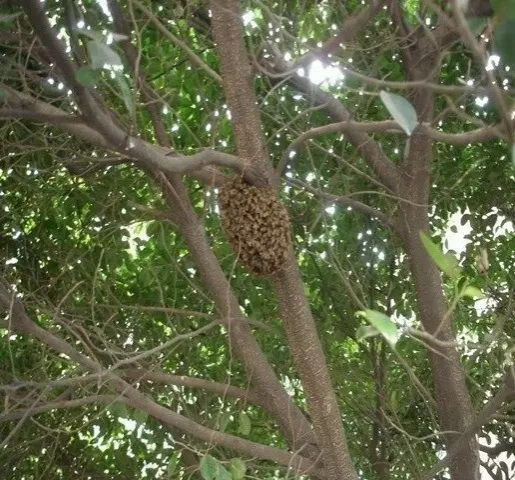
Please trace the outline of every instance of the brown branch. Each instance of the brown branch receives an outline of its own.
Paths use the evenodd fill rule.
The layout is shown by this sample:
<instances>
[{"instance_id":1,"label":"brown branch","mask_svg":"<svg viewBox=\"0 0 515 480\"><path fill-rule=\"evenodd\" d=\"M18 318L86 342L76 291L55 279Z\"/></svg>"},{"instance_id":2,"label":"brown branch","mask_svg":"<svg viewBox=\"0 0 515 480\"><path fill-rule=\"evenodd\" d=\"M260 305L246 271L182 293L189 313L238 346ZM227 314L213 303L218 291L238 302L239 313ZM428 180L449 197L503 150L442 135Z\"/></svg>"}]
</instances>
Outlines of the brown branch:
<instances>
[{"instance_id":1,"label":"brown branch","mask_svg":"<svg viewBox=\"0 0 515 480\"><path fill-rule=\"evenodd\" d=\"M294 186L312 194L316 197L322 199L330 204L340 204L349 206L371 218L376 218L381 221L384 225L393 228L394 224L388 216L381 212L363 203L345 196L341 196L328 193L315 188L297 179L287 179L288 183Z\"/></svg>"},{"instance_id":2,"label":"brown branch","mask_svg":"<svg viewBox=\"0 0 515 480\"><path fill-rule=\"evenodd\" d=\"M357 122L349 120L312 128L304 132L300 135L288 146L276 168L276 174L282 175L290 159L290 155L293 151L298 152L305 144L310 139L320 136L335 133L349 132L384 133L405 134L402 128L397 122L390 120L371 122ZM465 146L471 143L476 143L485 142L494 139L506 139L506 137L501 131L502 125L492 126L487 126L467 132L455 134L451 133L446 133L432 128L426 123L419 126L419 132L424 133L433 140L458 146Z\"/></svg>"},{"instance_id":3,"label":"brown branch","mask_svg":"<svg viewBox=\"0 0 515 480\"><path fill-rule=\"evenodd\" d=\"M211 150L205 150L190 156L171 153L170 151L133 137L131 141L135 142L133 148L119 150L113 147L97 130L90 127L76 117L65 113L61 110L49 104L42 102L22 93L9 89L9 95L4 101L5 105L11 107L17 117L20 112L26 112L23 117L48 123L53 119L57 120L56 124L74 135L100 147L113 150L139 163L153 167L165 172L183 174L200 170L209 165L217 165L233 169L241 173L250 183L259 182L259 175L239 158L233 155ZM9 109L4 108L3 111L7 113Z\"/></svg>"},{"instance_id":4,"label":"brown branch","mask_svg":"<svg viewBox=\"0 0 515 480\"><path fill-rule=\"evenodd\" d=\"M231 122L238 154L259 170L262 176L263 185L267 184L272 175L271 166L265 141L261 133L261 122L259 109L255 101L255 97L252 86L253 70L243 42L243 28L239 11L239 2L235 0L212 0L210 4L212 12L212 24L213 34L217 47L224 90L231 113Z\"/></svg>"},{"instance_id":5,"label":"brown branch","mask_svg":"<svg viewBox=\"0 0 515 480\"><path fill-rule=\"evenodd\" d=\"M398 168L388 158L381 148L379 144L366 134L358 130L350 128L343 133L346 137L354 146L369 166L373 169L376 174L378 179L383 183L386 188L398 194L401 183L401 177ZM313 105L324 105L327 112L334 121L340 123L345 123L351 121L351 115L340 101L331 94L322 90L313 84L308 79L295 75L289 78L288 82L297 90L305 95ZM275 62L274 71L279 72L287 71L288 69L285 63L278 54L275 54Z\"/></svg>"},{"instance_id":6,"label":"brown branch","mask_svg":"<svg viewBox=\"0 0 515 480\"><path fill-rule=\"evenodd\" d=\"M158 148L137 137L132 136L113 121L113 116L109 114L98 105L88 89L81 85L75 78L75 68L50 25L39 0L28 0L23 3L27 15L40 39L62 73L65 81L72 90L78 104L82 110L86 123L105 139L108 146L122 154L138 161L148 168L159 169L174 173L184 173L199 169L209 164L216 164L232 168L237 168L250 183L262 182L261 175L257 174L244 162L231 155L219 153L211 156L204 151L191 157L175 156L173 162Z\"/></svg>"},{"instance_id":7,"label":"brown branch","mask_svg":"<svg viewBox=\"0 0 515 480\"><path fill-rule=\"evenodd\" d=\"M76 68L67 54L63 45L51 27L47 17L45 13L43 4L37 0L25 0L22 5L28 18L41 42L61 73L66 83L73 93L77 102L81 109L84 116L91 125L108 137L111 142L121 147L125 144L125 135L120 136L116 128L112 128L112 121L103 109L98 104L90 91L77 80L75 75Z\"/></svg>"},{"instance_id":8,"label":"brown branch","mask_svg":"<svg viewBox=\"0 0 515 480\"><path fill-rule=\"evenodd\" d=\"M50 123L55 125L70 124L83 124L84 120L80 117L67 114L64 113L60 115L47 115L43 113L34 112L29 110L0 108L0 119L6 119L13 118L26 119L41 122Z\"/></svg>"},{"instance_id":9,"label":"brown branch","mask_svg":"<svg viewBox=\"0 0 515 480\"><path fill-rule=\"evenodd\" d=\"M289 257L284 269L274 277L274 286L289 345L306 395L308 407L326 470L328 480L357 480L357 473L350 458L337 401L331 382L324 354L292 249L290 249ZM250 158L252 164L261 166L264 179L272 179L272 171L261 130L260 116L251 82L252 73L244 43L239 0L211 0L213 34L219 54L224 89L233 120L233 128L238 154L243 158Z\"/></svg>"},{"instance_id":10,"label":"brown branch","mask_svg":"<svg viewBox=\"0 0 515 480\"><path fill-rule=\"evenodd\" d=\"M239 388L229 384L225 384L204 379L186 376L169 374L165 372L161 372L153 370L139 369L141 368L133 369L123 369L119 371L120 376L129 380L146 381L168 385L170 384L190 388L202 390L217 394L223 398L227 396L238 399L242 399L246 402L256 405L261 405L259 398L253 391L246 389Z\"/></svg>"},{"instance_id":11,"label":"brown branch","mask_svg":"<svg viewBox=\"0 0 515 480\"><path fill-rule=\"evenodd\" d=\"M170 410L158 404L149 397L139 391L121 378L115 373L105 369L98 363L90 358L78 352L74 347L50 332L40 327L28 317L22 304L19 299L10 293L7 282L0 280L0 304L10 312L11 325L15 332L32 335L49 347L77 362L80 366L91 372L103 375L109 383L132 407L145 411L165 424L182 430L194 437L211 444L216 444L245 454L254 457L275 462L293 469L295 474L304 474L316 472L315 464L298 454L263 445L205 427L178 413Z\"/></svg>"},{"instance_id":12,"label":"brown branch","mask_svg":"<svg viewBox=\"0 0 515 480\"><path fill-rule=\"evenodd\" d=\"M505 375L501 389L490 399L478 413L473 421L468 427L452 445L448 450L447 455L441 460L428 472L420 477L423 480L431 480L443 469L450 465L453 460L458 456L463 449L467 447L469 441L479 430L482 426L489 422L498 411L502 408L504 403L515 395L515 389L514 382L515 382L513 366Z\"/></svg>"},{"instance_id":13,"label":"brown branch","mask_svg":"<svg viewBox=\"0 0 515 480\"><path fill-rule=\"evenodd\" d=\"M198 266L202 278L211 293L223 320L228 324L229 343L233 351L243 364L261 401L261 405L275 417L281 429L294 449L304 448L304 452L315 460L319 455L319 451L315 444L310 425L280 384L252 336L248 323L253 324L252 318L247 320L240 314L237 302L217 261L209 247L205 235L201 234L202 225L193 209L184 188L177 177L172 175L165 179L153 176L162 189L169 206L170 217L179 231L183 236ZM221 185L227 178L211 166L195 172L195 177L208 184ZM168 139L163 132L161 115L154 115L150 112L157 140L163 145L168 145ZM140 73L137 75L147 106L154 105L155 94L146 83L145 76ZM123 33L129 32L117 3L112 0L113 12L116 27ZM138 70L135 62L137 53L129 42L124 42L123 46L133 71ZM253 179L248 176L253 172L248 169L242 173L253 184ZM180 203L182 208L180 213L173 203ZM257 177L256 184L263 180Z\"/></svg>"},{"instance_id":14,"label":"brown branch","mask_svg":"<svg viewBox=\"0 0 515 480\"><path fill-rule=\"evenodd\" d=\"M117 0L109 0L108 5L114 21L115 32L126 36L128 38L121 41L120 44L125 54L132 73L135 77L144 99L146 108L149 114L158 143L164 147L170 148L171 144L163 121L163 117L160 110L160 98L148 83L145 73L138 66L139 56L138 51L131 41L131 30L122 12L122 10Z\"/></svg>"},{"instance_id":15,"label":"brown branch","mask_svg":"<svg viewBox=\"0 0 515 480\"><path fill-rule=\"evenodd\" d=\"M27 418L34 415L56 409L70 409L92 404L111 404L117 402L127 403L121 395L93 395L91 396L83 397L78 399L66 400L51 402L46 403L42 405L26 408L19 408L7 410L0 414L0 423L3 423L23 418Z\"/></svg>"},{"instance_id":16,"label":"brown branch","mask_svg":"<svg viewBox=\"0 0 515 480\"><path fill-rule=\"evenodd\" d=\"M510 140L512 140L514 135L513 128L513 121L502 93L492 72L486 68L487 66L484 54L469 28L461 8L456 0L451 0L452 9L456 22L457 27L463 41L469 48L479 64L480 68L484 71L489 84L490 91L493 99L496 105L499 110L499 114L505 124L506 129Z\"/></svg>"},{"instance_id":17,"label":"brown branch","mask_svg":"<svg viewBox=\"0 0 515 480\"><path fill-rule=\"evenodd\" d=\"M292 70L296 71L300 68L307 66L317 59L323 61L336 52L340 48L351 42L354 38L369 22L381 9L387 0L373 0L370 6L345 20L338 33L319 48L299 58L293 65Z\"/></svg>"},{"instance_id":18,"label":"brown branch","mask_svg":"<svg viewBox=\"0 0 515 480\"><path fill-rule=\"evenodd\" d=\"M137 382L148 381L159 384L180 386L188 388L203 390L207 392L214 393L222 397L230 397L243 400L247 403L251 403L260 406L259 398L251 391L230 385L217 382L205 379L187 376L170 374L165 372L140 368L125 368L120 369L116 372L119 376L128 380ZM0 385L0 392L11 393L29 389L42 389L57 388L73 386L85 386L96 383L103 380L105 374L99 373L81 376L51 380L45 382L21 381L12 384Z\"/></svg>"},{"instance_id":19,"label":"brown branch","mask_svg":"<svg viewBox=\"0 0 515 480\"><path fill-rule=\"evenodd\" d=\"M186 53L192 65L202 70L219 83L223 83L221 77L214 71L199 57L188 47L188 45L174 35L163 25L152 11L146 7L138 0L133 0L134 4L143 12L157 29L176 46Z\"/></svg>"},{"instance_id":20,"label":"brown branch","mask_svg":"<svg viewBox=\"0 0 515 480\"><path fill-rule=\"evenodd\" d=\"M401 90L407 89L412 90L420 89L423 90L429 90L437 93L448 94L462 94L467 93L477 95L484 95L490 93L490 89L486 87L470 85L446 85L433 83L430 78L426 79L406 81L392 81L370 77L346 66L342 67L342 72L350 77L361 80L365 84L377 87Z\"/></svg>"}]
</instances>

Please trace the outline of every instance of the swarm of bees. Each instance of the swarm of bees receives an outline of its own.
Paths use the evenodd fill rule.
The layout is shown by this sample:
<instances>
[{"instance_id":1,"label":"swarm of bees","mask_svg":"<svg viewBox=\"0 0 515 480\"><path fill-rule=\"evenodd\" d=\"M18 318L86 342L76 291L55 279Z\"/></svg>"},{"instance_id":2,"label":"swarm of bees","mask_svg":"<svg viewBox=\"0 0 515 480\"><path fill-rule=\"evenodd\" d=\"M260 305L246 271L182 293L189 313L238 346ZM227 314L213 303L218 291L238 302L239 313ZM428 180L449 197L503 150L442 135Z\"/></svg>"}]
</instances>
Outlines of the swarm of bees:
<instances>
[{"instance_id":1,"label":"swarm of bees","mask_svg":"<svg viewBox=\"0 0 515 480\"><path fill-rule=\"evenodd\" d=\"M271 188L259 188L246 183L239 177L221 186L219 194L219 204L223 228L227 235L230 245L238 257L238 261L252 273L256 275L272 275L280 270L284 264L290 243L290 236L289 219L286 209L279 201Z\"/></svg>"}]
</instances>

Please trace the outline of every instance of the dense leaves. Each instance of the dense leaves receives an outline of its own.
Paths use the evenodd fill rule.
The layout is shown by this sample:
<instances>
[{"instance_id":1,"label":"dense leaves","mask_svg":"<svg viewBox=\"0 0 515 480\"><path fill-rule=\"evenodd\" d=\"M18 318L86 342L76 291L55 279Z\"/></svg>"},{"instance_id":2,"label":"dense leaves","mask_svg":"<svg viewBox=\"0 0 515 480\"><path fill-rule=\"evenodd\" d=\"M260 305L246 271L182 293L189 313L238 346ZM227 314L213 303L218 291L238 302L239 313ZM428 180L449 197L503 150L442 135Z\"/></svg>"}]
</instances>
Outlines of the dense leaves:
<instances>
[{"instance_id":1,"label":"dense leaves","mask_svg":"<svg viewBox=\"0 0 515 480\"><path fill-rule=\"evenodd\" d=\"M289 146L305 131L334 122L308 95L268 71L266 43L275 42L289 62L316 49L337 31L347 17L361 10L361 2L280 2L242 2L245 41L257 72L254 82L266 145L274 165L287 164L277 193L288 210L295 253L324 350L356 469L366 478L382 478L376 464L385 459L392 479L416 478L431 467L445 447L433 400L434 390L425 342L408 330L422 332L409 259L391 227L336 198L346 195L392 217L399 211L399 199L373 181L374 171L342 132L317 136L290 151ZM18 293L30 317L106 368L119 369L125 364L146 372L202 379L248 391L251 379L227 342L229 328L217 322L219 313L189 248L167 212L168 206L151 171L129 158L70 134L51 122L7 116L0 126L0 246L3 275ZM288 478L287 468L200 440L128 403L103 378L67 385L64 379L85 374L71 358L33 338L1 329L0 334L0 380L4 409L0 417L0 458L6 478L202 478L208 480ZM515 250L513 227L515 209L513 148L507 137L457 146L434 140L432 147L430 213L432 237L422 237L431 258L445 274L444 288L474 407L478 409L502 386L501 376L512 363ZM125 57L111 15L103 2L48 2L44 5L52 25L78 65L74 78L118 114L114 121L151 143L159 143L148 105L155 108L174 151L188 156L208 147L235 154L228 106L221 86L206 70L192 65L192 52L207 68L220 71L205 2L142 2L182 45L165 36L135 2L120 2L133 34L130 38L137 51L137 70L157 95L150 103L141 94L142 84ZM382 11L354 40L329 58L303 67L303 76L344 104L358 122L396 121L402 129L370 134L394 165L402 166L410 152L410 137L419 125L410 90L389 91L354 74L394 82L404 82L403 51L386 12ZM295 403L305 412L306 398L286 340L270 279L249 276L228 244L221 227L215 187L185 175L184 185L216 256L264 354ZM289 447L274 418L252 400L202 388L168 377L146 378L134 371L128 380L161 405L211 429L284 450ZM2 30L0 103L13 88L75 115L78 104L34 35L24 15L15 7L0 14ZM489 94L465 88L436 95L434 129L451 135L502 122L502 116ZM493 2L499 21L488 46L489 64L503 95L512 103L514 14ZM450 86L485 86L484 73L458 40L441 59L441 70L434 83ZM505 442L514 428L512 408L478 432L483 444ZM422 31L435 29L436 13L417 2L404 2L406 22ZM41 403L53 407L24 418L8 415ZM514 473L513 457L503 453L509 474ZM484 464L501 473L494 455ZM88 398L92 402L65 405L58 402ZM157 347L176 337L178 341L161 350ZM10 388L28 382L23 390Z\"/></svg>"}]
</instances>

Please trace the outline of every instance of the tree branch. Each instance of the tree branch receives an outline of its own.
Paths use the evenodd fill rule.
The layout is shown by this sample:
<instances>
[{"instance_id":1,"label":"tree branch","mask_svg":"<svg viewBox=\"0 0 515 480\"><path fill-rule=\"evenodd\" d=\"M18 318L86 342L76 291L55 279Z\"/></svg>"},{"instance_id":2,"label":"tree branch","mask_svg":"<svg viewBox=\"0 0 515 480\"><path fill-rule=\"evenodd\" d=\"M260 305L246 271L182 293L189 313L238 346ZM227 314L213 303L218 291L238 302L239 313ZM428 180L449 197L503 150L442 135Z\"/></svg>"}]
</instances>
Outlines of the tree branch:
<instances>
[{"instance_id":1,"label":"tree branch","mask_svg":"<svg viewBox=\"0 0 515 480\"><path fill-rule=\"evenodd\" d=\"M19 408L7 410L0 414L0 423L3 423L35 415L52 410L59 409L70 409L92 404L109 404L117 402L126 403L124 397L119 395L93 395L91 396L84 397L77 399L56 401L54 402L49 402L42 405L25 408Z\"/></svg>"},{"instance_id":2,"label":"tree branch","mask_svg":"<svg viewBox=\"0 0 515 480\"><path fill-rule=\"evenodd\" d=\"M296 187L312 194L316 197L324 200L330 204L340 204L349 206L371 218L376 218L381 221L384 225L393 228L394 224L388 216L381 212L363 203L345 196L336 195L324 192L296 179L287 179L288 183Z\"/></svg>"},{"instance_id":3,"label":"tree branch","mask_svg":"<svg viewBox=\"0 0 515 480\"><path fill-rule=\"evenodd\" d=\"M468 442L479 430L482 426L489 422L496 413L502 408L504 403L515 395L515 388L514 384L515 380L513 367L508 369L504 378L502 387L483 407L469 426L452 445L445 457L441 460L427 473L421 476L421 480L431 480L443 469L447 467L458 454L467 446Z\"/></svg>"},{"instance_id":4,"label":"tree branch","mask_svg":"<svg viewBox=\"0 0 515 480\"><path fill-rule=\"evenodd\" d=\"M292 152L298 152L308 140L320 136L334 133L349 132L384 133L405 134L402 128L397 122L390 120L371 122L356 122L351 120L347 120L313 128L304 132L300 135L288 146L276 168L276 174L282 175L289 161ZM431 128L429 124L425 123L419 126L419 131L425 134L434 140L458 146L465 146L471 143L485 142L494 139L508 139L501 131L502 125L492 126L487 126L467 132L456 134L447 133Z\"/></svg>"},{"instance_id":5,"label":"tree branch","mask_svg":"<svg viewBox=\"0 0 515 480\"><path fill-rule=\"evenodd\" d=\"M305 474L317 472L317 468L313 462L298 454L263 445L205 427L189 419L158 404L150 398L136 389L113 372L105 369L98 363L80 353L72 346L48 331L40 327L28 317L22 304L18 298L9 291L7 282L3 278L0 282L0 304L10 312L11 324L14 331L31 335L58 352L67 356L87 370L91 372L103 375L110 384L132 407L145 411L165 424L179 429L203 441L216 444L245 454L254 457L275 462L293 469L295 474Z\"/></svg>"},{"instance_id":6,"label":"tree branch","mask_svg":"<svg viewBox=\"0 0 515 480\"><path fill-rule=\"evenodd\" d=\"M208 164L216 164L233 168L237 167L246 179L251 183L262 182L261 174L256 174L247 162L237 161L237 157L226 154L217 154L212 157L204 152L192 157L176 156L175 160L183 158L181 162L171 161L159 148L131 135L112 121L112 117L98 105L88 89L80 84L75 77L75 68L50 25L39 0L27 0L23 5L27 15L40 39L62 73L65 81L72 90L75 95L76 100L82 111L87 124L93 128L103 138L108 146L121 154L140 162L147 167L174 173L184 173L199 169ZM188 158L192 158L191 163Z\"/></svg>"},{"instance_id":7,"label":"tree branch","mask_svg":"<svg viewBox=\"0 0 515 480\"><path fill-rule=\"evenodd\" d=\"M315 60L325 61L329 56L335 53L338 49L352 41L356 35L360 32L379 11L386 2L386 0L373 0L368 8L362 10L358 13L349 17L345 20L338 33L326 42L319 48L301 57L295 61L292 70L296 71L300 68L306 67Z\"/></svg>"},{"instance_id":8,"label":"tree branch","mask_svg":"<svg viewBox=\"0 0 515 480\"><path fill-rule=\"evenodd\" d=\"M401 183L401 177L398 168L390 161L377 142L361 131L349 127L344 133L346 137L354 146L361 155L367 164L373 169L377 176L387 189L389 189L395 193L398 193ZM325 109L329 115L335 122L344 123L351 121L351 116L342 103L329 93L312 84L309 80L293 74L288 81L294 88L305 95L313 105L324 105ZM276 52L273 71L278 72L284 72L289 70L286 65L281 56Z\"/></svg>"},{"instance_id":9,"label":"tree branch","mask_svg":"<svg viewBox=\"0 0 515 480\"><path fill-rule=\"evenodd\" d=\"M199 57L188 47L188 45L174 35L163 25L152 11L146 7L138 0L133 0L134 4L144 13L155 27L176 46L186 53L192 65L202 70L219 83L223 83L221 77L213 70Z\"/></svg>"},{"instance_id":10,"label":"tree branch","mask_svg":"<svg viewBox=\"0 0 515 480\"><path fill-rule=\"evenodd\" d=\"M88 126L78 117L67 114L61 110L47 103L35 99L27 95L5 87L8 92L8 96L4 101L4 105L12 108L0 109L7 117L10 111L14 112L13 117L20 118L26 118L47 123L56 120L56 124L70 133L88 142L103 148L113 150L143 165L152 167L164 172L183 174L199 171L210 164L230 168L240 173L251 183L260 182L260 175L240 158L233 155L211 150L205 150L190 156L181 155L133 137L135 143L133 148L126 150L119 150L115 148L95 129ZM204 175L210 177L209 173L205 170Z\"/></svg>"},{"instance_id":11,"label":"tree branch","mask_svg":"<svg viewBox=\"0 0 515 480\"><path fill-rule=\"evenodd\" d=\"M170 373L142 368L123 368L116 372L119 376L128 380L138 382L147 381L167 385L173 385L202 390L216 394L223 398L227 396L242 400L260 406L259 398L251 391L230 385L217 382L205 379L187 376L170 374ZM103 380L105 374L99 373L95 373L82 376L50 380L45 382L23 381L18 381L12 384L0 385L0 392L10 393L28 389L41 389L84 386Z\"/></svg>"}]
</instances>

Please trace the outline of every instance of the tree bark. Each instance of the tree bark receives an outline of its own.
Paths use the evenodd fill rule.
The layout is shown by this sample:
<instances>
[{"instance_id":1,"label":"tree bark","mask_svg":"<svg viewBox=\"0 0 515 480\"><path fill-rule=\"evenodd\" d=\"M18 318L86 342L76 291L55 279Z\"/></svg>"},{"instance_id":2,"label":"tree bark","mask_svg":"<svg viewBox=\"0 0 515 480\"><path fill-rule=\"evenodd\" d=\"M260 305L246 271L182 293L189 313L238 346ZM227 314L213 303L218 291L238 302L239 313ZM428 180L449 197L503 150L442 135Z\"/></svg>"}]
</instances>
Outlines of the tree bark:
<instances>
[{"instance_id":1,"label":"tree bark","mask_svg":"<svg viewBox=\"0 0 515 480\"><path fill-rule=\"evenodd\" d=\"M346 442L336 397L330 379L325 357L304 290L299 270L291 249L286 266L274 279L274 286L289 345L305 391L309 410L319 445L322 450L322 458L328 480L357 480L357 474L352 464ZM239 10L239 2L235 0L211 0L213 35L218 48L224 89L232 116L233 129L239 156L248 160L262 170L266 184L272 181L273 170L270 164L261 132L260 116L252 86L252 73L243 40L243 32Z\"/></svg>"},{"instance_id":2,"label":"tree bark","mask_svg":"<svg viewBox=\"0 0 515 480\"><path fill-rule=\"evenodd\" d=\"M437 411L442 430L455 432L444 436L448 452L475 419L467 389L464 371L460 361L459 353L454 346L443 347L439 344L432 346L435 351L427 350L433 374ZM433 334L438 329L447 310L440 273L422 245L419 236L420 231L429 232L429 219L426 211L409 215L406 227L409 231L403 239L405 248L408 255L416 293L421 322L428 333ZM451 463L450 467L452 480L473 480L479 478L479 455L477 443L473 435L465 448L461 449ZM455 342L455 337L449 320L439 330L437 338L445 342Z\"/></svg>"},{"instance_id":3,"label":"tree bark","mask_svg":"<svg viewBox=\"0 0 515 480\"><path fill-rule=\"evenodd\" d=\"M239 303L212 250L205 234L205 228L192 207L183 184L170 177L170 186L161 184L171 215L177 226L178 232L182 235L203 282L214 301L220 315L228 327L229 344L236 357L241 361L251 382L253 392L260 398L260 404L274 417L293 450L301 450L303 454L314 459L320 454L310 424L281 384L253 336L247 321L241 313ZM169 189L173 187L175 195ZM178 208L178 202L183 208Z\"/></svg>"},{"instance_id":4,"label":"tree bark","mask_svg":"<svg viewBox=\"0 0 515 480\"><path fill-rule=\"evenodd\" d=\"M425 134L416 130L412 135L410 141L410 150L403 172L405 187L401 193L410 203L403 202L401 208L402 215L401 238L405 249L408 255L416 293L421 321L425 329L432 335L438 330L437 339L447 342L455 342L450 318L440 327L447 310L440 273L422 245L419 235L421 231L430 233L428 207L430 194L432 154L432 140ZM433 375L438 416L442 430L457 432L444 436L448 451L473 421L473 411L466 384L464 371L460 361L459 354L454 346L443 347L439 345L434 347L437 353L428 349L429 358ZM450 465L451 477L454 480L473 480L479 478L479 454L476 440L472 437L467 448L463 448ZM431 91L418 91L414 93L412 101L420 122L431 122L434 105L434 95ZM431 62L427 53L418 52L418 58L426 57L426 64L417 75L427 75Z\"/></svg>"}]
</instances>

